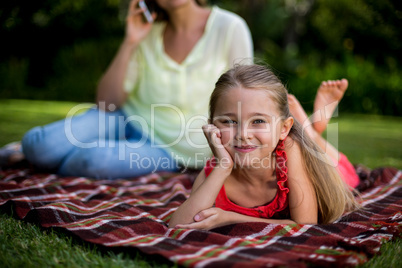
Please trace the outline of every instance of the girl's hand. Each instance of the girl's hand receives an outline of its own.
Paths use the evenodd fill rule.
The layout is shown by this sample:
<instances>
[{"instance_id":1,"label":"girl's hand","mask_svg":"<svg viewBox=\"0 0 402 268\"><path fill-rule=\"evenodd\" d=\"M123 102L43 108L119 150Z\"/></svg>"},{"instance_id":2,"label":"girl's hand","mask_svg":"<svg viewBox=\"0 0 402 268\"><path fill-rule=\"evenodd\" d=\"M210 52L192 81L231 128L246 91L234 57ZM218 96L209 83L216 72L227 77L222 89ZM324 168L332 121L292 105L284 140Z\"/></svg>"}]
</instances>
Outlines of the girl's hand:
<instances>
[{"instance_id":1,"label":"girl's hand","mask_svg":"<svg viewBox=\"0 0 402 268\"><path fill-rule=\"evenodd\" d=\"M216 167L227 169L232 169L233 167L233 160L229 153L228 152L224 147L221 140L221 133L219 129L214 125L212 124L207 124L209 125L204 125L202 128L205 136L214 155L217 162L217 163Z\"/></svg>"},{"instance_id":2,"label":"girl's hand","mask_svg":"<svg viewBox=\"0 0 402 268\"><path fill-rule=\"evenodd\" d=\"M125 40L131 44L139 44L147 35L152 27L152 24L143 21L143 10L138 7L139 0L132 0L129 5L128 13L126 19L126 29ZM152 15L155 19L156 15L154 12Z\"/></svg>"},{"instance_id":3,"label":"girl's hand","mask_svg":"<svg viewBox=\"0 0 402 268\"><path fill-rule=\"evenodd\" d=\"M213 207L204 210L198 213L194 217L195 222L187 224L179 224L175 226L175 228L190 229L197 229L208 230L226 225L231 224L230 215L232 212L225 211L219 208Z\"/></svg>"}]
</instances>

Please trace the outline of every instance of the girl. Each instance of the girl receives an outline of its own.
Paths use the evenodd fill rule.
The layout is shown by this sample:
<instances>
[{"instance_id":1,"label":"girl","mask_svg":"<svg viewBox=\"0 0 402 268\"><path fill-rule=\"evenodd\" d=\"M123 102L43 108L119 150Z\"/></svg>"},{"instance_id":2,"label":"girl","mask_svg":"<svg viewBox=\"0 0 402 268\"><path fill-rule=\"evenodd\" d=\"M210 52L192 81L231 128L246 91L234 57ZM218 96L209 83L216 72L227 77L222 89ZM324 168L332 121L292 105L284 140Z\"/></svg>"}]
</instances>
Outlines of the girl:
<instances>
[{"instance_id":1,"label":"girl","mask_svg":"<svg viewBox=\"0 0 402 268\"><path fill-rule=\"evenodd\" d=\"M333 163L337 160L337 151L324 143L322 138L318 142L330 149L326 155L311 138L305 135L301 126L290 113L287 90L277 77L266 67L258 65L246 65L235 67L222 75L217 82L210 100L210 124L202 127L214 155L195 180L190 197L179 207L170 220L170 227L208 229L234 223L254 221L283 224L296 223L304 224L331 223L345 212L359 207L350 188L341 178ZM344 165L345 177L350 171L351 165L346 158L341 156L338 165ZM293 96L289 96L293 111L297 112L299 119L303 118L298 111L298 102ZM310 134L315 132L307 126L305 131ZM356 186L355 179L352 186Z\"/></svg>"}]
</instances>

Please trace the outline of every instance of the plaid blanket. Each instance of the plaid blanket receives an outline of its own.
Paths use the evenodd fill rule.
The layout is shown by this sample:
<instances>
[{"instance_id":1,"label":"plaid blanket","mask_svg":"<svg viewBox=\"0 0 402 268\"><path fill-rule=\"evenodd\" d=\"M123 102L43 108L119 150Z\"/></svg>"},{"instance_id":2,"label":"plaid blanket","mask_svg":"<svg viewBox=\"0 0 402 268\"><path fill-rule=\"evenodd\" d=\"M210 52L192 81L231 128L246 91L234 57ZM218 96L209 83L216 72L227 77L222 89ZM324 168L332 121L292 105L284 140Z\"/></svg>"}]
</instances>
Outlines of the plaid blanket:
<instances>
[{"instance_id":1,"label":"plaid blanket","mask_svg":"<svg viewBox=\"0 0 402 268\"><path fill-rule=\"evenodd\" d=\"M168 228L167 224L173 212L187 198L195 175L164 173L154 174L130 180L98 181L82 177L68 177L62 178L52 174L42 173L26 168L0 170L0 207L12 207L20 218L38 223L44 227L57 227L65 229L88 242L110 247L134 247L147 254L158 254L181 266L190 267L271 267L281 266L304 267L310 264L321 266L355 266L363 263L379 251L381 244L394 238L400 237L402 218L402 171L391 168L377 169L366 175L374 183L362 193L361 199L364 209L345 215L334 224L310 225L293 224L285 225L258 223L246 223L224 226L210 231L175 229Z\"/></svg>"}]
</instances>

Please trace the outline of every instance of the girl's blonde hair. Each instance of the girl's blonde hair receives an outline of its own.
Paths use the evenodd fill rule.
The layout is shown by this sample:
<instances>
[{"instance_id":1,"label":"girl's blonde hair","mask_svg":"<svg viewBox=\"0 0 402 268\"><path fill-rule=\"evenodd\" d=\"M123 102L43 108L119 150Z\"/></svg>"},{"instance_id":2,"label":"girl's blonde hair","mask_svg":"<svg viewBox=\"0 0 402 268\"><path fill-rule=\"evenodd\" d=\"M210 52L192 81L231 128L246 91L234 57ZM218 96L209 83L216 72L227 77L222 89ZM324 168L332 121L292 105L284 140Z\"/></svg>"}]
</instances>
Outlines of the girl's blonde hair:
<instances>
[{"instance_id":1,"label":"girl's blonde hair","mask_svg":"<svg viewBox=\"0 0 402 268\"><path fill-rule=\"evenodd\" d=\"M319 223L329 223L334 221L340 217L344 212L357 209L359 206L351 190L342 179L336 169L328 163L328 159L326 155L312 139L306 135L303 135L303 129L299 122L295 121L289 133L292 139L299 144L301 149L304 167L314 187L317 199L319 211L318 219ZM287 99L287 90L281 81L271 70L264 66L260 65L237 65L222 75L216 83L215 88L211 95L209 107L210 118L212 123L218 99L230 89L241 87L245 89L259 89L266 90L270 95L273 101L277 104L277 108L283 120L291 116Z\"/></svg>"}]
</instances>

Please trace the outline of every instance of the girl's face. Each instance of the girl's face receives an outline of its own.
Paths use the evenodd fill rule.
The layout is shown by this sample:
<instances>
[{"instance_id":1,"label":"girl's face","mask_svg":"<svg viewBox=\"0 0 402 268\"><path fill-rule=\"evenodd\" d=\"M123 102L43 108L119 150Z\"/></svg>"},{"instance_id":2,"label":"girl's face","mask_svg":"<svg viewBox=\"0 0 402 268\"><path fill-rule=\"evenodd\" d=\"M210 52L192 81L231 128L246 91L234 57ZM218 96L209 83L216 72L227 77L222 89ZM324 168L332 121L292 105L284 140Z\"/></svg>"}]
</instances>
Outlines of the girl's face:
<instances>
[{"instance_id":1,"label":"girl's face","mask_svg":"<svg viewBox=\"0 0 402 268\"><path fill-rule=\"evenodd\" d=\"M263 89L246 89L240 87L227 90L217 101L212 123L220 129L222 143L233 159L235 163L241 167L272 167L271 158L272 154L280 139L284 139L287 135L293 123L293 118L281 118L277 106L272 99L267 91Z\"/></svg>"}]
</instances>

